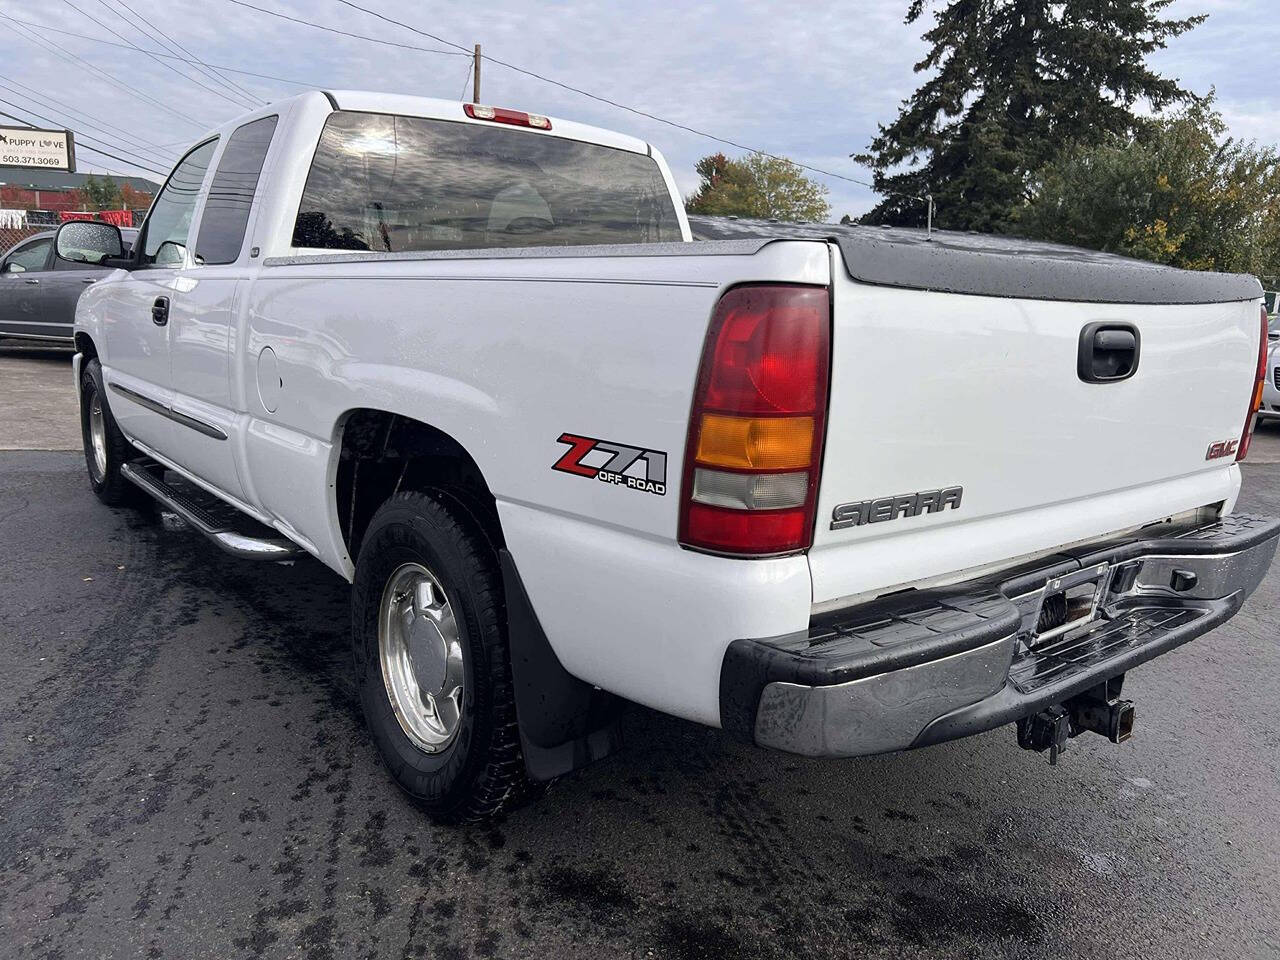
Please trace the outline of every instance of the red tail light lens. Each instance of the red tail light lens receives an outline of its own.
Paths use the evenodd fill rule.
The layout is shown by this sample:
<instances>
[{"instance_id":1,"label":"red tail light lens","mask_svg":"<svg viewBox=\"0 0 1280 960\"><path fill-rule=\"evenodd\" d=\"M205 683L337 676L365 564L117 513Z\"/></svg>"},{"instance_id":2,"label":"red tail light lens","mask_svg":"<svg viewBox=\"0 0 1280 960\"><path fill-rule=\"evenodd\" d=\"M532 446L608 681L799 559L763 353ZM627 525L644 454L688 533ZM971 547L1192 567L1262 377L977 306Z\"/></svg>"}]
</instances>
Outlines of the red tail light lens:
<instances>
[{"instance_id":1,"label":"red tail light lens","mask_svg":"<svg viewBox=\"0 0 1280 960\"><path fill-rule=\"evenodd\" d=\"M785 285L746 285L730 289L718 302L708 333L695 392L685 457L679 539L686 547L742 556L762 556L806 550L811 544L825 420L830 360L830 303L827 288Z\"/></svg>"},{"instance_id":2,"label":"red tail light lens","mask_svg":"<svg viewBox=\"0 0 1280 960\"><path fill-rule=\"evenodd\" d=\"M1257 415L1261 407L1265 387L1267 368L1268 336L1269 318L1264 304L1261 310L1261 328L1258 361L1249 410L1237 451L1236 462L1243 461L1246 457L1250 447Z\"/></svg>"}]
</instances>

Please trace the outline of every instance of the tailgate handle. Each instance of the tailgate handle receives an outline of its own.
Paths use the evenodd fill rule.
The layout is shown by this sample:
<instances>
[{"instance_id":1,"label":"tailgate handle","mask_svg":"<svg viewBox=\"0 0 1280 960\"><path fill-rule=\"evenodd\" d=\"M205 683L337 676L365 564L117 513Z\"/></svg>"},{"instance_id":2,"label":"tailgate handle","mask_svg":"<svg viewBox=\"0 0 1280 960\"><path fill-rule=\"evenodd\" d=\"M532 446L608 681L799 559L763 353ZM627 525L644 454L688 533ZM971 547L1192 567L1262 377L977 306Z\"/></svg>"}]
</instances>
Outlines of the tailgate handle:
<instances>
[{"instance_id":1,"label":"tailgate handle","mask_svg":"<svg viewBox=\"0 0 1280 960\"><path fill-rule=\"evenodd\" d=\"M1105 383L1121 381L1133 376L1137 369L1140 355L1140 333L1133 324L1118 322L1095 322L1085 326L1080 334L1078 356L1078 375L1082 381L1090 383Z\"/></svg>"}]
</instances>

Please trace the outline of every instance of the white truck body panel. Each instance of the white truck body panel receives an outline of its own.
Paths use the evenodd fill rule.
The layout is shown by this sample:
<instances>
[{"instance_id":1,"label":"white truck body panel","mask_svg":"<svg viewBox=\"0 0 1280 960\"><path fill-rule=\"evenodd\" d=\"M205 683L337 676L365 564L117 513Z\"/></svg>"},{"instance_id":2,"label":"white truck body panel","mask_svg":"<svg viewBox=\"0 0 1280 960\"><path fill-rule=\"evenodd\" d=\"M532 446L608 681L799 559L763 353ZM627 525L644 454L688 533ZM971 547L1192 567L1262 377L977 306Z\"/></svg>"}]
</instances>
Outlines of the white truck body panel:
<instances>
[{"instance_id":1,"label":"white truck body panel","mask_svg":"<svg viewBox=\"0 0 1280 960\"><path fill-rule=\"evenodd\" d=\"M454 438L477 464L496 500L504 536L556 656L578 679L674 715L718 726L720 666L732 641L804 632L814 611L920 582L941 580L1213 504L1229 511L1239 487L1239 470L1228 461L1205 462L1207 444L1239 436L1257 344L1257 301L1201 306L1104 306L955 295L874 286L849 279L832 244L813 239L609 249L384 256L292 247L293 227L319 135L333 108L325 94L310 93L247 115L220 129L214 171L231 132L256 117L280 117L263 169L242 252L234 264L116 272L87 290L78 310L76 331L92 339L108 385L126 388L225 433L225 442L202 436L115 392L109 398L123 432L162 461L282 532L348 580L354 574L333 492L344 425L352 410L373 409L421 421ZM813 547L808 553L765 559L733 559L685 550L677 543L680 485L695 380L712 309L727 288L747 282L829 286L834 316L829 417ZM661 497L552 471L564 432L645 446L666 453L667 492ZM1142 328L1142 378L1100 387L1075 378L1075 349L1081 326L1094 319L1131 320ZM836 504L953 484L964 486L964 508L838 531L828 528ZM464 121L459 103L343 91L340 108ZM662 156L633 138L555 119L553 134L653 156L671 193L685 241L691 232ZM171 323L153 327L145 311L161 293L173 300Z\"/></svg>"},{"instance_id":2,"label":"white truck body panel","mask_svg":"<svg viewBox=\"0 0 1280 960\"><path fill-rule=\"evenodd\" d=\"M1231 459L1205 460L1210 443L1240 436L1249 397L1239 372L1257 359L1259 324L1256 302L1198 305L1089 304L968 296L870 286L834 270L834 332L830 411L814 548L810 552L815 602L820 604L970 567L1150 522L1152 506L1168 514L1234 498L1240 480ZM1080 329L1094 321L1131 322L1141 330L1140 376L1112 384L1083 383L1076 373ZM836 504L959 485L964 489L962 508L833 530L830 521Z\"/></svg>"}]
</instances>

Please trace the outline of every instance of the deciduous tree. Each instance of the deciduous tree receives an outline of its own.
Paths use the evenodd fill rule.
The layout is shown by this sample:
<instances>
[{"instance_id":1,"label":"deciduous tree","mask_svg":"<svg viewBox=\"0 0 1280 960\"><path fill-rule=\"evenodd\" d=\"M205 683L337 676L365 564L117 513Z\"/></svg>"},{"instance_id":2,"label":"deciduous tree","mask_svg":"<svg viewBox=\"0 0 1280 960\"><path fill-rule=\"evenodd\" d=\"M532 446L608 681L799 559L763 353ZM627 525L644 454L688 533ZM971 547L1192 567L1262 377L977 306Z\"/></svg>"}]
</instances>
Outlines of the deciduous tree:
<instances>
[{"instance_id":1,"label":"deciduous tree","mask_svg":"<svg viewBox=\"0 0 1280 960\"><path fill-rule=\"evenodd\" d=\"M731 159L720 153L701 158L695 168L702 179L700 187L686 202L687 212L708 215L772 218L789 221L822 221L829 215L826 187L806 177L799 166L785 159L754 153L740 159Z\"/></svg>"},{"instance_id":2,"label":"deciduous tree","mask_svg":"<svg viewBox=\"0 0 1280 960\"><path fill-rule=\"evenodd\" d=\"M1166 118L1146 123L1129 134L1111 134L1102 145L1067 144L1059 157L1045 166L1032 184L1033 198L1019 213L1014 224L1017 231L1033 237L1081 245L1181 267L1273 275L1280 272L1280 159L1274 149L1227 138L1222 120L1207 100Z\"/></svg>"}]
</instances>

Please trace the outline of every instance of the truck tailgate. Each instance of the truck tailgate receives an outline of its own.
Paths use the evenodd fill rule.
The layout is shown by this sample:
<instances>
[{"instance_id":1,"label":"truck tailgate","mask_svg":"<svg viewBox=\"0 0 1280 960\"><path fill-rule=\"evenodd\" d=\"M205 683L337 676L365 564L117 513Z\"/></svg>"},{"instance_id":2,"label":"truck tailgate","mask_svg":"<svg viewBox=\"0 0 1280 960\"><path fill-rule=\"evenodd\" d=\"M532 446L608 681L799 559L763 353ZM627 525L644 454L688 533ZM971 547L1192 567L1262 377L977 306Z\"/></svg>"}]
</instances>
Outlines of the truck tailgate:
<instances>
[{"instance_id":1,"label":"truck tailgate","mask_svg":"<svg viewBox=\"0 0 1280 960\"><path fill-rule=\"evenodd\" d=\"M865 284L833 269L833 334L829 416L814 546L810 554L816 605L1014 559L1167 517L1181 511L1233 499L1240 483L1233 452L1207 459L1211 444L1240 438L1257 361L1259 322L1258 300L1191 304L1119 304L965 295ZM1086 383L1076 369L1082 330L1095 322L1132 325L1141 335L1135 375L1117 382ZM882 498L903 498L899 505L867 507Z\"/></svg>"}]
</instances>

